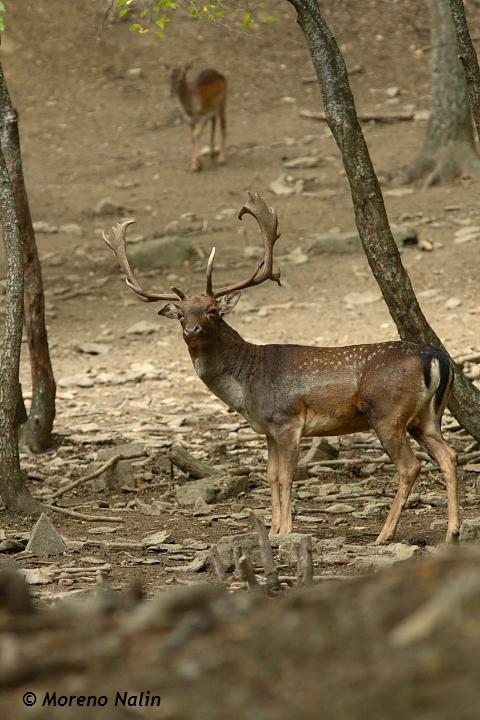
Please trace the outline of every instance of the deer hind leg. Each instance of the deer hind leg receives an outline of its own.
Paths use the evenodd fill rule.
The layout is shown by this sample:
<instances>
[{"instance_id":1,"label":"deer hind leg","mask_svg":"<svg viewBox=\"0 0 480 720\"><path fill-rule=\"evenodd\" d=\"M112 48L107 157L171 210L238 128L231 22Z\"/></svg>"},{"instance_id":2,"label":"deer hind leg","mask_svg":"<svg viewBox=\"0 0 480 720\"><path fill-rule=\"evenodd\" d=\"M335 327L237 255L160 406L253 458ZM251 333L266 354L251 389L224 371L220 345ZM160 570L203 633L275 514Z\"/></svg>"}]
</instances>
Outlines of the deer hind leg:
<instances>
[{"instance_id":1,"label":"deer hind leg","mask_svg":"<svg viewBox=\"0 0 480 720\"><path fill-rule=\"evenodd\" d=\"M457 454L447 443L441 435L440 419L434 412L432 408L425 412L419 417L415 426L409 428L409 432L438 464L446 483L447 489L448 511L448 522L446 538L447 543L458 543L460 525L458 491L457 460Z\"/></svg>"},{"instance_id":2,"label":"deer hind leg","mask_svg":"<svg viewBox=\"0 0 480 720\"><path fill-rule=\"evenodd\" d=\"M406 436L406 430L404 426L389 427L382 424L375 423L374 428L385 450L399 472L399 486L385 523L376 541L377 544L388 542L394 538L402 510L406 503L412 487L420 471L421 465L411 449Z\"/></svg>"},{"instance_id":3,"label":"deer hind leg","mask_svg":"<svg viewBox=\"0 0 480 720\"><path fill-rule=\"evenodd\" d=\"M280 508L280 491L278 471L278 449L275 441L272 437L267 436L268 459L267 464L267 478L270 486L271 492L272 520L271 526L269 534L274 535L278 534L280 530L281 515Z\"/></svg>"},{"instance_id":4,"label":"deer hind leg","mask_svg":"<svg viewBox=\"0 0 480 720\"><path fill-rule=\"evenodd\" d=\"M219 157L218 159L220 164L225 164L226 160L226 153L225 149L226 139L226 123L225 102L220 108L218 113L220 126L220 146Z\"/></svg>"},{"instance_id":5,"label":"deer hind leg","mask_svg":"<svg viewBox=\"0 0 480 720\"><path fill-rule=\"evenodd\" d=\"M214 115L211 119L211 126L210 147L210 156L212 160L215 156L215 138L216 120L216 116Z\"/></svg>"}]
</instances>

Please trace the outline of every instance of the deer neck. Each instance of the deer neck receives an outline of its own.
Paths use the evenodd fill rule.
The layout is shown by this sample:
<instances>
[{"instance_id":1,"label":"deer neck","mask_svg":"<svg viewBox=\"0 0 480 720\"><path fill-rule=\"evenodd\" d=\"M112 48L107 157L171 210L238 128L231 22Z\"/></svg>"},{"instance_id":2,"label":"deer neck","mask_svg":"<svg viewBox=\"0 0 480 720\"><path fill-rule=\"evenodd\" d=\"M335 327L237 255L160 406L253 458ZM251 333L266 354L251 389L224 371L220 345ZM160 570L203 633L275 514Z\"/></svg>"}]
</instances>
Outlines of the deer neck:
<instances>
[{"instance_id":1,"label":"deer neck","mask_svg":"<svg viewBox=\"0 0 480 720\"><path fill-rule=\"evenodd\" d=\"M182 79L179 83L177 87L177 93L181 104L184 111L188 118L192 118L195 110L193 101L192 90L189 84L186 79Z\"/></svg>"},{"instance_id":2,"label":"deer neck","mask_svg":"<svg viewBox=\"0 0 480 720\"><path fill-rule=\"evenodd\" d=\"M248 380L254 369L258 347L247 342L231 327L221 319L218 333L213 341L205 348L189 350L196 373L208 388L218 397L235 410L241 412L245 404Z\"/></svg>"}]
</instances>

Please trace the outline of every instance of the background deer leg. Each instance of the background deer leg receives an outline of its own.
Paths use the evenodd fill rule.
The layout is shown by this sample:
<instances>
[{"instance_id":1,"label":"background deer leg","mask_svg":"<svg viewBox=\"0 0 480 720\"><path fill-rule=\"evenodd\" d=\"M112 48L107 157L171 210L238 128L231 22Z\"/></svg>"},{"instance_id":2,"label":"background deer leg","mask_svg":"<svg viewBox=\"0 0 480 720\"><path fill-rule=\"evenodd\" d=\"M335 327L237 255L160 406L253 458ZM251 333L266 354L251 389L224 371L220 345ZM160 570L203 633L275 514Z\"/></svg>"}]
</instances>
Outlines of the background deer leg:
<instances>
[{"instance_id":1,"label":"background deer leg","mask_svg":"<svg viewBox=\"0 0 480 720\"><path fill-rule=\"evenodd\" d=\"M219 157L218 159L220 164L225 164L226 160L225 154L226 132L226 123L225 104L219 109L220 133L220 146Z\"/></svg>"},{"instance_id":2,"label":"background deer leg","mask_svg":"<svg viewBox=\"0 0 480 720\"><path fill-rule=\"evenodd\" d=\"M379 427L374 425L375 430L385 450L396 467L399 474L399 487L383 527L376 541L377 544L390 541L394 538L401 512L406 503L412 487L420 471L421 465L411 449L407 439L405 427Z\"/></svg>"},{"instance_id":3,"label":"background deer leg","mask_svg":"<svg viewBox=\"0 0 480 720\"><path fill-rule=\"evenodd\" d=\"M280 492L278 470L278 451L276 441L271 437L267 436L268 459L267 464L267 476L271 491L272 518L271 527L269 534L274 535L279 533L281 516L280 515Z\"/></svg>"},{"instance_id":4,"label":"background deer leg","mask_svg":"<svg viewBox=\"0 0 480 720\"><path fill-rule=\"evenodd\" d=\"M206 121L201 122L201 121L192 125L192 137L193 151L191 165L191 169L194 171L198 171L202 169L202 160L200 144L200 138L205 122Z\"/></svg>"},{"instance_id":5,"label":"background deer leg","mask_svg":"<svg viewBox=\"0 0 480 720\"><path fill-rule=\"evenodd\" d=\"M215 136L216 120L216 116L214 115L211 119L211 126L210 147L210 155L211 159L213 159L215 155Z\"/></svg>"},{"instance_id":6,"label":"background deer leg","mask_svg":"<svg viewBox=\"0 0 480 720\"><path fill-rule=\"evenodd\" d=\"M426 422L422 423L423 418L420 418L420 425L408 430L419 443L438 464L441 470L447 486L448 512L448 524L446 538L446 542L454 543L458 542L460 525L458 497L457 454L446 442L442 436L438 418L434 422L431 418L427 418Z\"/></svg>"},{"instance_id":7,"label":"background deer leg","mask_svg":"<svg viewBox=\"0 0 480 720\"><path fill-rule=\"evenodd\" d=\"M280 526L278 532L280 534L289 534L292 530L291 490L294 475L299 455L301 432L300 428L293 430L289 428L282 431L275 436L278 456L278 474L280 489L280 505L281 511Z\"/></svg>"}]
</instances>

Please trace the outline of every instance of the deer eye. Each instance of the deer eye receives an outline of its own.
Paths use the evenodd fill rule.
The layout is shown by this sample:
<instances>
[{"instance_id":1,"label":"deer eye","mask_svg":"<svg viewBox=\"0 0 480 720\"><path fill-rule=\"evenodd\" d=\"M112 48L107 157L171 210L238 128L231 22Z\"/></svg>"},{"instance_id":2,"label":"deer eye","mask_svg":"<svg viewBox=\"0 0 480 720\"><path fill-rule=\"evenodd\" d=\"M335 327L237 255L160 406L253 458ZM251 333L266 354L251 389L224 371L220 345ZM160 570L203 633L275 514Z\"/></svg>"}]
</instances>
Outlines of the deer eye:
<instances>
[{"instance_id":1,"label":"deer eye","mask_svg":"<svg viewBox=\"0 0 480 720\"><path fill-rule=\"evenodd\" d=\"M218 314L216 309L215 308L211 308L211 309L207 311L207 316L211 318L218 316L216 315Z\"/></svg>"}]
</instances>

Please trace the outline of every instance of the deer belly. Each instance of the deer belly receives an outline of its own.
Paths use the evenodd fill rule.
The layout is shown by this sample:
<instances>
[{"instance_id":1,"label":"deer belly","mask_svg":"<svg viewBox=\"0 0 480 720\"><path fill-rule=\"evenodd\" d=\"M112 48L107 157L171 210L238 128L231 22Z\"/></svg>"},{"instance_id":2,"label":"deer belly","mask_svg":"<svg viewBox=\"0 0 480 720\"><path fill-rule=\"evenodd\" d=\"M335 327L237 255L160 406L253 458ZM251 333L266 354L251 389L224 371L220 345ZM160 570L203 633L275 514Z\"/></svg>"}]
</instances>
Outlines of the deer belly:
<instances>
[{"instance_id":1,"label":"deer belly","mask_svg":"<svg viewBox=\"0 0 480 720\"><path fill-rule=\"evenodd\" d=\"M326 415L314 414L316 415L307 416L303 430L303 434L308 436L309 435L313 436L320 435L336 434L339 430L341 423L338 418Z\"/></svg>"},{"instance_id":2,"label":"deer belly","mask_svg":"<svg viewBox=\"0 0 480 720\"><path fill-rule=\"evenodd\" d=\"M333 414L331 415L311 412L307 412L302 434L307 436L340 435L363 431L370 429L370 425L367 419L361 413L351 414L346 416Z\"/></svg>"}]
</instances>

